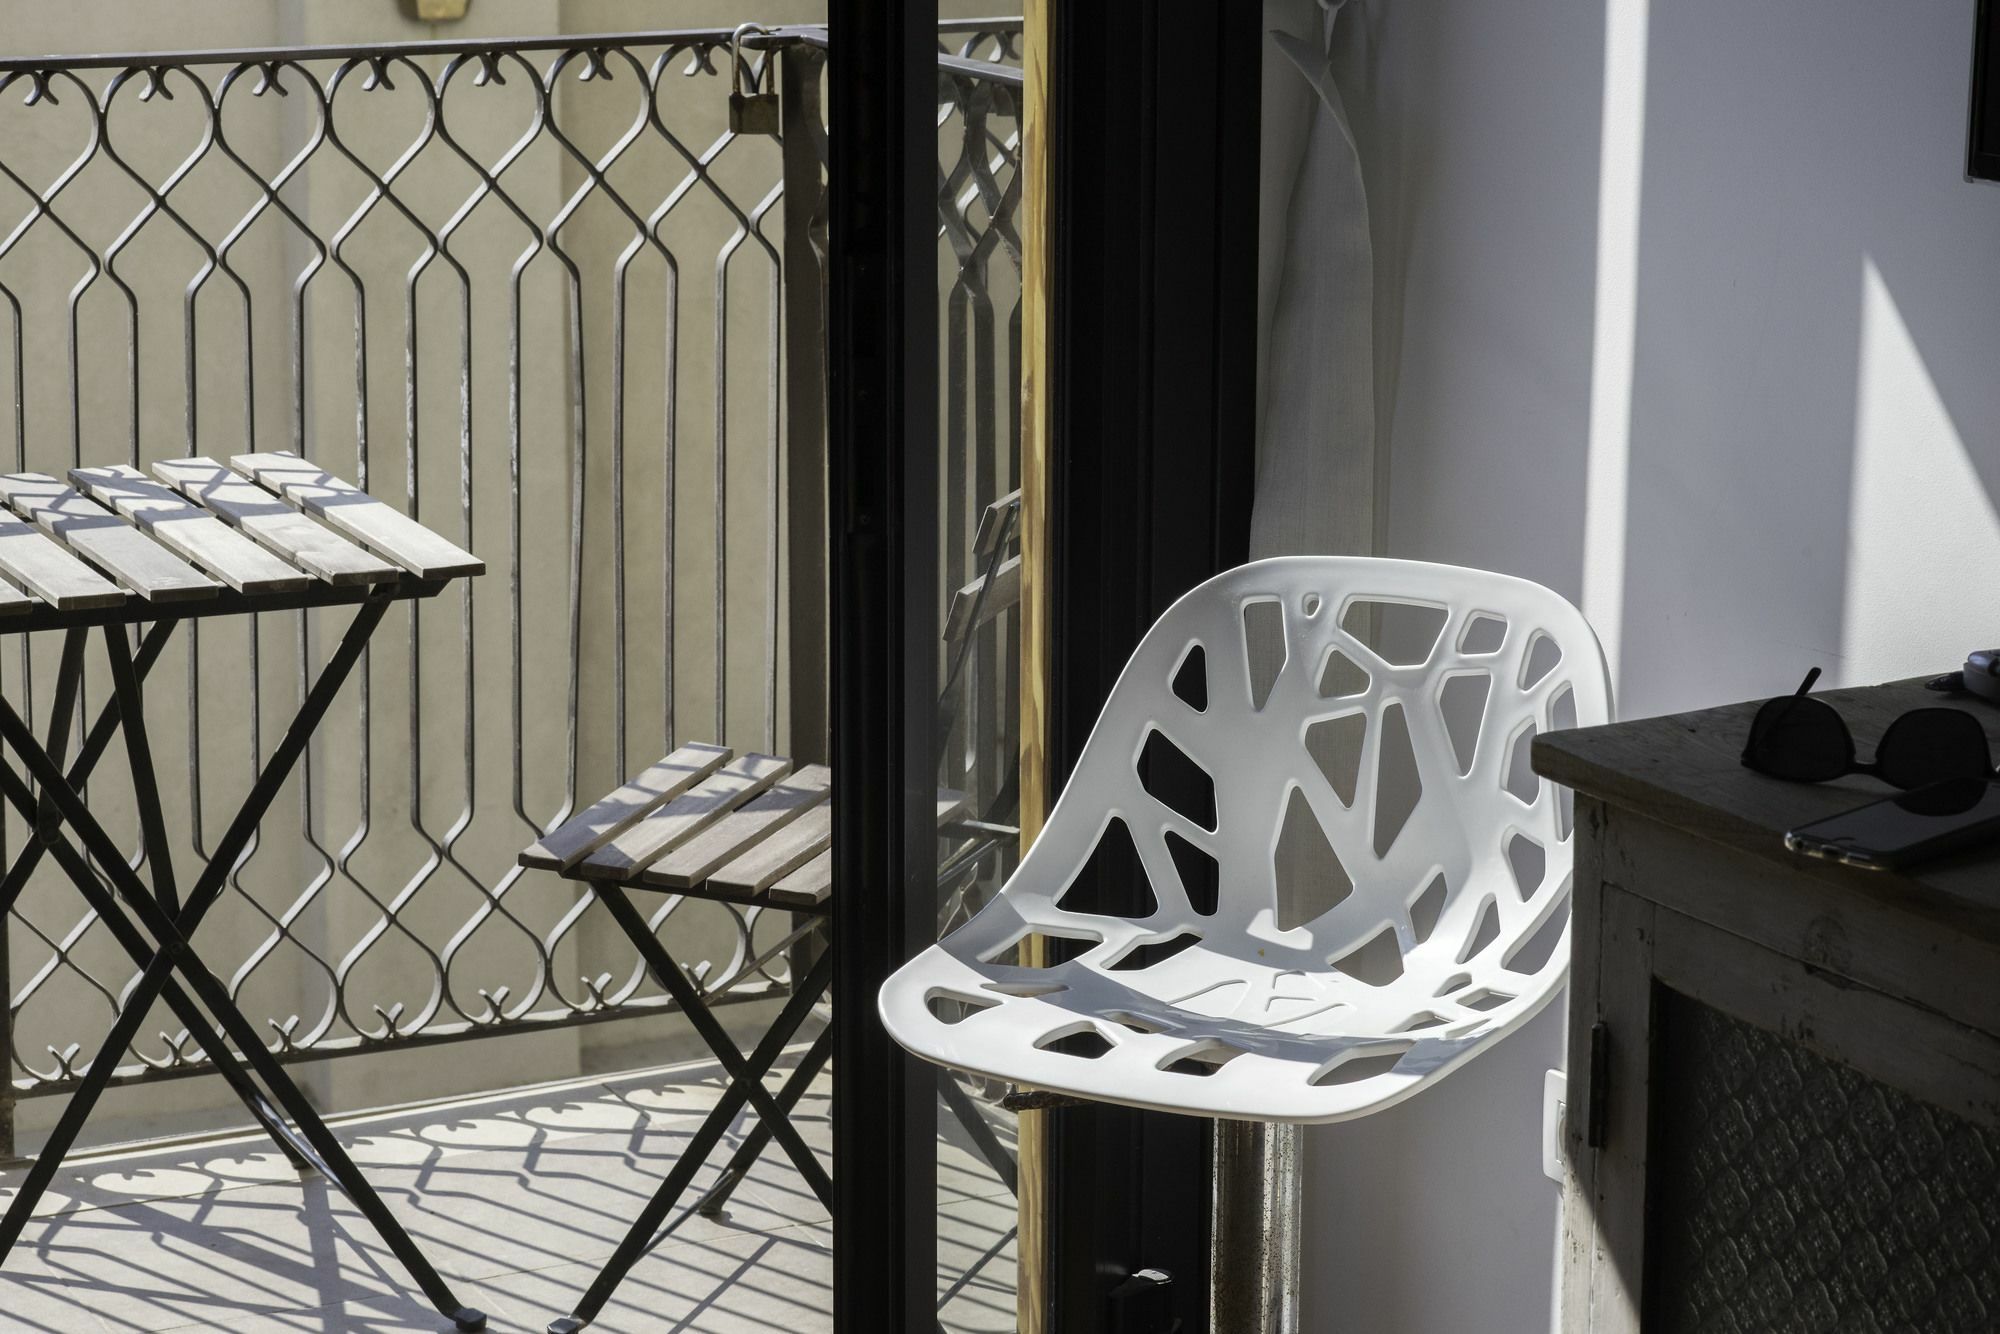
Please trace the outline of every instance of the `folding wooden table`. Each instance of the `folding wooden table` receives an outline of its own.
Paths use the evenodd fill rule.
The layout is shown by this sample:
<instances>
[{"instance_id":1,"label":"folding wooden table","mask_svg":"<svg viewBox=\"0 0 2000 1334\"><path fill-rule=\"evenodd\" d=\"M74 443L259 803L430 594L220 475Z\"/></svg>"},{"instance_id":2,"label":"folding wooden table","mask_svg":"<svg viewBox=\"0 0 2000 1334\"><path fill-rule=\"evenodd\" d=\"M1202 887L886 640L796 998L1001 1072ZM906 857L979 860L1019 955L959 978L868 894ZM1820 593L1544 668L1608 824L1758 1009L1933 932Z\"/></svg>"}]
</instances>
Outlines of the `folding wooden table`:
<instances>
[{"instance_id":1,"label":"folding wooden table","mask_svg":"<svg viewBox=\"0 0 2000 1334\"><path fill-rule=\"evenodd\" d=\"M11 909L44 855L52 856L142 972L0 1222L0 1264L4 1264L154 1001L164 999L252 1115L299 1171L316 1170L355 1204L441 1313L463 1331L484 1328L485 1315L460 1303L260 1038L256 1029L189 943L377 626L395 601L434 596L453 579L483 573L483 562L406 516L294 454L237 455L228 466L200 457L154 464L151 474L123 466L72 469L67 482L34 473L0 477L0 634L61 631L64 644L46 733L39 738L8 701L0 697L0 736L27 776L0 755L0 796L22 814L33 832L0 879L0 915ZM352 605L356 614L195 881L183 894L176 884L143 713L143 682L177 624L186 619ZM148 884L86 807L82 785L121 731L140 824ZM100 629L114 690L70 759L70 730L90 630Z\"/></svg>"}]
</instances>

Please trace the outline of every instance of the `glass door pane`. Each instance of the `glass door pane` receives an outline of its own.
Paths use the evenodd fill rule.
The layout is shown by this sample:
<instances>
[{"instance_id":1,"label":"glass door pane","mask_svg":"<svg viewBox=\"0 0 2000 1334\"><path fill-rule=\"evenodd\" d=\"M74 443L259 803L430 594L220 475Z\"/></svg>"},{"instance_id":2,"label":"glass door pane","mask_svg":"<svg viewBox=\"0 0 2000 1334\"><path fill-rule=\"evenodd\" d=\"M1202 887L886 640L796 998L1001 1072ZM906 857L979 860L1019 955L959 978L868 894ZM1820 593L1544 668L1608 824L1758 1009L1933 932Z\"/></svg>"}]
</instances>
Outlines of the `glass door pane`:
<instances>
[{"instance_id":1,"label":"glass door pane","mask_svg":"<svg viewBox=\"0 0 2000 1334\"><path fill-rule=\"evenodd\" d=\"M963 923L995 893L1016 864L1020 844L1021 540L1023 81L1021 20L984 18L985 5L945 5L939 29L938 116L939 489L937 719L940 854L936 886L937 932L941 936ZM995 1334L1016 1329L1018 1118L1004 1105L1005 1084L939 1070L936 1108L938 1301L940 1326L953 1334Z\"/></svg>"}]
</instances>

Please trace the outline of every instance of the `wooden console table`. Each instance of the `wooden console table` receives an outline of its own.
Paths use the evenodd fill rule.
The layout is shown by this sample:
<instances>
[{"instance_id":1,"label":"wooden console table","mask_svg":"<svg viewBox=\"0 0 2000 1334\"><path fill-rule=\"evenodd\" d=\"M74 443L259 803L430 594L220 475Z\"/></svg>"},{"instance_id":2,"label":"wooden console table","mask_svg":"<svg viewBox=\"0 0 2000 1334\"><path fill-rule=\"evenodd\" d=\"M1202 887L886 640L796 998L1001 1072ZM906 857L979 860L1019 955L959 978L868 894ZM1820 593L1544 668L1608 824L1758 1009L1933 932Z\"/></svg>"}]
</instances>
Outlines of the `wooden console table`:
<instances>
[{"instance_id":1,"label":"wooden console table","mask_svg":"<svg viewBox=\"0 0 2000 1334\"><path fill-rule=\"evenodd\" d=\"M1900 873L1868 872L1794 856L1783 848L1784 831L1888 793L1864 777L1817 785L1783 783L1742 768L1738 758L1756 701L1711 710L1554 734L1534 742L1534 770L1575 790L1577 825L1560 1327L1571 1334L1862 1329L1989 1330L2000 1327L2000 845ZM1821 693L1846 717L1864 758L1894 716L1940 703L1978 716L2000 756L2000 708L1926 692L1916 681Z\"/></svg>"}]
</instances>

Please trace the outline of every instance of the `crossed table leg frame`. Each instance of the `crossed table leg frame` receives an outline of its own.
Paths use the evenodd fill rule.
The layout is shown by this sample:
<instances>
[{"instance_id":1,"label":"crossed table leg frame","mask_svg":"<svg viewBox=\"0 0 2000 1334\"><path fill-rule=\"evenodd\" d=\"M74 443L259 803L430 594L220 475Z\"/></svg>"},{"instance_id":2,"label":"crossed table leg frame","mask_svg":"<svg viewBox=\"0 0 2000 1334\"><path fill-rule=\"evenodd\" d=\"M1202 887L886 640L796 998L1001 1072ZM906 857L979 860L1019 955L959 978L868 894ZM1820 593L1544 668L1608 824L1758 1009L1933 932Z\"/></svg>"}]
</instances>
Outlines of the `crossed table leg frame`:
<instances>
[{"instance_id":1,"label":"crossed table leg frame","mask_svg":"<svg viewBox=\"0 0 2000 1334\"><path fill-rule=\"evenodd\" d=\"M0 1221L0 1264L10 1253L154 1002L163 999L296 1170L318 1172L357 1207L437 1309L463 1331L483 1330L486 1316L460 1302L262 1041L255 1028L188 942L206 913L220 899L232 870L393 600L384 596L363 602L195 883L182 898L175 884L143 714L141 685L177 622L153 621L134 654L122 622L101 626L114 687L66 772L63 767L89 630L67 628L46 743L38 737L6 700L0 698L0 738L25 768L33 787L0 756L0 796L22 814L34 832L0 880L0 915L11 910L44 853L52 857L142 971L56 1125ZM124 735L150 888L86 807L80 789L117 732ZM65 824L82 841L81 853L65 832Z\"/></svg>"},{"instance_id":2,"label":"crossed table leg frame","mask_svg":"<svg viewBox=\"0 0 2000 1334\"><path fill-rule=\"evenodd\" d=\"M770 1142L775 1138L823 1205L832 1206L832 1179L788 1118L831 1052L832 1028L821 1032L775 1094L762 1083L815 1004L825 995L831 980L831 953L824 950L793 990L782 1011L745 1058L620 884L594 879L588 884L641 954L644 961L724 1067L730 1085L692 1137L673 1167L569 1316L549 1323L548 1334L574 1334L595 1319L630 1270L673 1226L666 1221L745 1104L755 1109L758 1121L726 1165L718 1181L692 1206L695 1211L716 1215Z\"/></svg>"}]
</instances>

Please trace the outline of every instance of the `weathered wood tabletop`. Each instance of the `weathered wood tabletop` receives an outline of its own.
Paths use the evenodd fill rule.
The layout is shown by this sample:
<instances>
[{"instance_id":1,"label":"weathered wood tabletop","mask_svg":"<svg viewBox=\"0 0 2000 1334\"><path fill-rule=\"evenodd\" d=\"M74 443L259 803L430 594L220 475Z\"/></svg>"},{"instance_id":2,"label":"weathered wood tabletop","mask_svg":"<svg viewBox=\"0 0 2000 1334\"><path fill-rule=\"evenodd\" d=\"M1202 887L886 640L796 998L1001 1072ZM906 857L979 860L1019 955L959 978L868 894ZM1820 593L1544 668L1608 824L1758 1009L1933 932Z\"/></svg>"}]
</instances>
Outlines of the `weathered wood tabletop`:
<instances>
[{"instance_id":1,"label":"weathered wood tabletop","mask_svg":"<svg viewBox=\"0 0 2000 1334\"><path fill-rule=\"evenodd\" d=\"M148 473L123 465L71 469L66 480L35 473L0 474L0 633L236 614L355 603L384 595L394 598L430 596L456 578L484 573L484 562L385 503L292 454L238 455L227 465L202 457L157 462Z\"/></svg>"},{"instance_id":2,"label":"weathered wood tabletop","mask_svg":"<svg viewBox=\"0 0 2000 1334\"><path fill-rule=\"evenodd\" d=\"M1912 910L1921 907L1949 914L1960 928L2000 943L2000 843L1985 845L1901 871L1861 870L1798 856L1783 847L1786 831L1894 793L1894 789L1863 775L1820 784L1781 781L1742 766L1739 755L1760 699L1709 709L1538 736L1532 752L1534 771L1585 796L1646 816L1674 829L1792 867ZM2000 709L1974 697L1926 691L1923 677L1879 685L1814 692L1845 717L1860 758L1872 758L1877 740L1895 718L1912 709L1938 706L1965 711L1981 721L1996 757L2000 757ZM1790 693L1774 681L1774 694Z\"/></svg>"}]
</instances>

